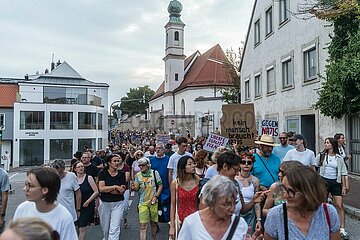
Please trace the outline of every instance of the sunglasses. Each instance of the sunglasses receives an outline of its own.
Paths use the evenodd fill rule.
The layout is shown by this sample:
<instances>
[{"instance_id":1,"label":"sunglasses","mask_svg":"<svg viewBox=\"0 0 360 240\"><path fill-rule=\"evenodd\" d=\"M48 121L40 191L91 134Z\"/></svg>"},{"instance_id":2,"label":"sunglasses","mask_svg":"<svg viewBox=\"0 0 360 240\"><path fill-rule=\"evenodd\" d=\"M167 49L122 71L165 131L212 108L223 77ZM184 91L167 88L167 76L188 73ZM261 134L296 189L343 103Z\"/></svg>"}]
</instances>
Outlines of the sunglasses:
<instances>
[{"instance_id":1,"label":"sunglasses","mask_svg":"<svg viewBox=\"0 0 360 240\"><path fill-rule=\"evenodd\" d=\"M286 139L288 137L279 137L279 139Z\"/></svg>"},{"instance_id":2,"label":"sunglasses","mask_svg":"<svg viewBox=\"0 0 360 240\"><path fill-rule=\"evenodd\" d=\"M146 164L140 164L137 166L142 167L146 166Z\"/></svg>"},{"instance_id":3,"label":"sunglasses","mask_svg":"<svg viewBox=\"0 0 360 240\"><path fill-rule=\"evenodd\" d=\"M241 160L241 164L246 165L244 164L248 165L252 165L253 162L251 161L247 161L243 160L242 162Z\"/></svg>"},{"instance_id":4,"label":"sunglasses","mask_svg":"<svg viewBox=\"0 0 360 240\"><path fill-rule=\"evenodd\" d=\"M289 141L296 141L293 139L289 139Z\"/></svg>"}]
</instances>

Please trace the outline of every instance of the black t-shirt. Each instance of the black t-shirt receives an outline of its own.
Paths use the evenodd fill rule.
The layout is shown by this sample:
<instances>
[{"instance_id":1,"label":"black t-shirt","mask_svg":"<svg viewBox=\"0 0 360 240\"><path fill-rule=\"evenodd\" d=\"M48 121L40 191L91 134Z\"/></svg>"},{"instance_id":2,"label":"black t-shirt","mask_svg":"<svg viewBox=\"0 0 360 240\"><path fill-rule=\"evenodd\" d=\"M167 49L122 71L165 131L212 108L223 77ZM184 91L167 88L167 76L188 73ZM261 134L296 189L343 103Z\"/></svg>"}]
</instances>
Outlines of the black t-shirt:
<instances>
[{"instance_id":1,"label":"black t-shirt","mask_svg":"<svg viewBox=\"0 0 360 240\"><path fill-rule=\"evenodd\" d=\"M108 171L109 170L105 169L101 171L99 175L99 181L103 181L105 182L105 186L111 186L116 185L120 186L121 185L125 185L126 187L126 181L125 174L121 171L117 170L118 174L115 176L111 176ZM115 202L124 200L124 198L123 194L118 195L110 193L106 193L102 192L100 194L100 199L104 202Z\"/></svg>"},{"instance_id":2,"label":"black t-shirt","mask_svg":"<svg viewBox=\"0 0 360 240\"><path fill-rule=\"evenodd\" d=\"M126 159L126 163L130 168L131 169L132 169L132 165L135 160L136 160L135 157L131 157L130 155L131 154L127 155Z\"/></svg>"},{"instance_id":3,"label":"black t-shirt","mask_svg":"<svg viewBox=\"0 0 360 240\"><path fill-rule=\"evenodd\" d=\"M102 164L103 162L100 157L96 156L91 160L91 162L94 166L98 166Z\"/></svg>"},{"instance_id":4,"label":"black t-shirt","mask_svg":"<svg viewBox=\"0 0 360 240\"><path fill-rule=\"evenodd\" d=\"M85 173L93 177L94 179L98 177L99 175L99 171L97 167L92 164L88 165L90 166L85 166Z\"/></svg>"}]
</instances>

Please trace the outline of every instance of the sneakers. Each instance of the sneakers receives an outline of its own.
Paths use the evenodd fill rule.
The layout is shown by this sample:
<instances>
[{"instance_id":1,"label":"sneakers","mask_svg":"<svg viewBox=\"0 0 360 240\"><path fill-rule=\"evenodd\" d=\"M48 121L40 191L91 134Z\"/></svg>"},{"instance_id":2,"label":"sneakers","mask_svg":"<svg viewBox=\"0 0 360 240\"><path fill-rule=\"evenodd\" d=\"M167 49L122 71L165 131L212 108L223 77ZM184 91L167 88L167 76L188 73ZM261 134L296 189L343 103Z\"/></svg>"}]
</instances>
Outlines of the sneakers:
<instances>
[{"instance_id":1,"label":"sneakers","mask_svg":"<svg viewBox=\"0 0 360 240\"><path fill-rule=\"evenodd\" d=\"M345 240L349 239L349 235L348 234L345 230L344 228L340 228L340 232L341 238Z\"/></svg>"}]
</instances>

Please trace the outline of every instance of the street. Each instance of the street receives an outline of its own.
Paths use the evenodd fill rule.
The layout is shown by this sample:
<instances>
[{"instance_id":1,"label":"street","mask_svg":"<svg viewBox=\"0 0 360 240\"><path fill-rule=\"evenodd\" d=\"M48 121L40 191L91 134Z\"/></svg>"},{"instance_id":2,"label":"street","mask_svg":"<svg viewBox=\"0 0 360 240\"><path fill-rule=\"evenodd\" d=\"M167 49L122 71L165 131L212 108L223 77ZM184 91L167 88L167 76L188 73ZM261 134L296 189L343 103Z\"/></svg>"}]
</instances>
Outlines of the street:
<instances>
[{"instance_id":1,"label":"street","mask_svg":"<svg viewBox=\"0 0 360 240\"><path fill-rule=\"evenodd\" d=\"M13 195L9 195L8 208L7 206L6 218L7 224L11 220L13 216L17 206L22 202L26 200L24 192L22 190L24 183L26 179L26 172L11 172L9 174L10 180L12 187L15 191ZM136 209L136 205L132 202L136 202L136 198L131 196L132 203L130 207L128 218L128 226L125 230L123 226L121 230L121 235L120 239L139 239L139 228L138 215ZM351 217L348 214L346 217L346 228L350 236L350 239L358 239L360 235L360 221ZM103 239L102 231L100 225L96 226L89 226L87 229L86 239L91 240L99 240ZM157 236L157 239L166 240L168 239L168 231L169 229L168 224L164 224L160 223L160 231ZM150 239L150 231L148 231L148 239Z\"/></svg>"}]
</instances>

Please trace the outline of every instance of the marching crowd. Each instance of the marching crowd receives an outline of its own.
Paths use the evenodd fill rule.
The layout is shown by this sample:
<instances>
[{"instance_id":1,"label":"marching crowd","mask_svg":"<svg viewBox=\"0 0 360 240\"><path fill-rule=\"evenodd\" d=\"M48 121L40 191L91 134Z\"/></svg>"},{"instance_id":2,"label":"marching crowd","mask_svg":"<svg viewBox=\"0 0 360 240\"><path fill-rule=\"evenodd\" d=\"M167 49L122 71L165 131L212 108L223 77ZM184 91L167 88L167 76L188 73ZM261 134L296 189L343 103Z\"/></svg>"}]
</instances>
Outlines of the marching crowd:
<instances>
[{"instance_id":1,"label":"marching crowd","mask_svg":"<svg viewBox=\"0 0 360 240\"><path fill-rule=\"evenodd\" d=\"M68 170L63 160L55 160L50 165L29 170L24 188L27 200L17 207L13 221L5 232L0 236L0 240L13 239L14 234L21 239L85 239L86 226L100 223L105 240L119 240L122 226L127 227L129 214L138 214L140 230L139 239L146 240L149 226L152 239L156 239L159 221L169 225L169 238L189 240L194 239L314 239L349 239L345 227L345 217L343 205L343 199L350 190L347 169L351 156L346 154L344 134L339 134L325 139L323 151L316 155L306 147L306 140L303 135L283 132L279 136L280 145L276 145L272 136L265 134L255 140L255 147L251 148L237 145L219 147L212 154L202 149L206 138L193 139L188 136L179 136L166 143L156 142L155 132L127 132L115 133L112 143L103 150L95 151L85 146L83 152L76 152ZM137 192L137 213L129 212L129 198L132 191ZM33 238L20 238L28 233L32 233Z\"/></svg>"}]
</instances>

